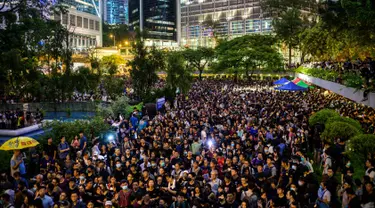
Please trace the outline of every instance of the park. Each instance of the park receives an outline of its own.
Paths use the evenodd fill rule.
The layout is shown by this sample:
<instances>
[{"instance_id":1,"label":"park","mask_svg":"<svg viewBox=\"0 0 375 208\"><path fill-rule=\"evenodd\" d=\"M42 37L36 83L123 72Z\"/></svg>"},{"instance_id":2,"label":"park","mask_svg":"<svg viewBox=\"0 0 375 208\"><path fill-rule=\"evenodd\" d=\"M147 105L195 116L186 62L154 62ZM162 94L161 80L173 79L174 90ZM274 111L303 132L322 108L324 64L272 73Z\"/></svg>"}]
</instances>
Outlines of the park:
<instances>
[{"instance_id":1,"label":"park","mask_svg":"<svg viewBox=\"0 0 375 208\"><path fill-rule=\"evenodd\" d=\"M267 20L263 26L273 29L252 32L244 23L245 34L223 34L223 17L208 16L199 23L206 31L209 45L184 44L170 48L148 43L156 33L153 29L163 26L132 30L131 24L114 25L94 21L94 16L87 19L68 13L73 9L64 4L30 0L16 2L3 0L0 7L0 85L0 207L73 208L127 207L178 208L208 207L219 208L284 208L327 207L369 208L375 206L375 83L375 45L374 32L375 4L371 1L340 0L319 2L307 0L262 0L259 5ZM68 22L84 29L85 25L101 38L85 37L68 27ZM230 30L241 31L240 20L231 18ZM206 5L206 1L180 1L183 7L198 4ZM95 38L103 41L103 47L93 46ZM88 45L85 50L74 47L80 43ZM65 24L50 17L57 15Z\"/></svg>"}]
</instances>

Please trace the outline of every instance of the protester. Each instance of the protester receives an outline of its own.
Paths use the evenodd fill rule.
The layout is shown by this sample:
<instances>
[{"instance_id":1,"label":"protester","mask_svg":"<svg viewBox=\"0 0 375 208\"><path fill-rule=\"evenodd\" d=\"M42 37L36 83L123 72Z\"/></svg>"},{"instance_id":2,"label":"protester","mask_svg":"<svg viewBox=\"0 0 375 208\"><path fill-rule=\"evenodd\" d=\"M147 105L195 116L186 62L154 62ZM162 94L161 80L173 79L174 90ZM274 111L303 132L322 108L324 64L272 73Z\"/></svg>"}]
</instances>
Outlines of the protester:
<instances>
[{"instance_id":1,"label":"protester","mask_svg":"<svg viewBox=\"0 0 375 208\"><path fill-rule=\"evenodd\" d=\"M371 129L375 114L373 109L353 103L335 94L326 95L319 89L303 92L281 92L272 90L268 81L253 80L250 85L242 81L235 83L228 80L205 80L194 82L189 93L185 95L180 94L175 98L175 102L154 115L147 115L140 119L140 113L135 111L127 118L118 118L118 132L113 140L102 139L88 140L82 131L74 139L61 137L58 145L54 147L52 137L44 147L42 154L36 149L30 150L34 165L37 159L42 172L33 178L36 173L27 178L21 175L27 171L23 167L19 151L15 151L11 164L13 178L3 179L16 185L16 200L25 199L24 206L40 204L44 207L162 207L229 207L324 207L357 206L372 207L375 198L373 188L375 170L371 157L366 163L366 172L363 178L352 178L354 170L342 153L345 148L345 141L339 141L334 145L322 143L318 129L309 129L308 118L312 113L325 108L334 108L343 116L356 116L366 131L373 133ZM315 168L320 167L323 171L322 181L318 181ZM337 181L336 175L342 176L343 185L338 195L337 190L341 182ZM314 149L316 153L314 159L308 156ZM39 159L35 155L44 155ZM26 193L27 186L31 192Z\"/></svg>"}]
</instances>

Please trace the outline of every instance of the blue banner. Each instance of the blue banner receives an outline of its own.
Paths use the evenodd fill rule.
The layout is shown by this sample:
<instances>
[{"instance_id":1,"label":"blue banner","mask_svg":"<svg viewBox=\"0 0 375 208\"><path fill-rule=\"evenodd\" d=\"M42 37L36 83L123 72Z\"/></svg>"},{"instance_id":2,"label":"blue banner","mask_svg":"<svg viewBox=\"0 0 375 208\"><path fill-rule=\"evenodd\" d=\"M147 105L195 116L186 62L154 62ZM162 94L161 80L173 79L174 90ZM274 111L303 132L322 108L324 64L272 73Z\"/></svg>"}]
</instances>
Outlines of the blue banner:
<instances>
[{"instance_id":1,"label":"blue banner","mask_svg":"<svg viewBox=\"0 0 375 208\"><path fill-rule=\"evenodd\" d=\"M163 106L165 103L165 97L164 97L157 99L156 106L157 110L160 110Z\"/></svg>"}]
</instances>

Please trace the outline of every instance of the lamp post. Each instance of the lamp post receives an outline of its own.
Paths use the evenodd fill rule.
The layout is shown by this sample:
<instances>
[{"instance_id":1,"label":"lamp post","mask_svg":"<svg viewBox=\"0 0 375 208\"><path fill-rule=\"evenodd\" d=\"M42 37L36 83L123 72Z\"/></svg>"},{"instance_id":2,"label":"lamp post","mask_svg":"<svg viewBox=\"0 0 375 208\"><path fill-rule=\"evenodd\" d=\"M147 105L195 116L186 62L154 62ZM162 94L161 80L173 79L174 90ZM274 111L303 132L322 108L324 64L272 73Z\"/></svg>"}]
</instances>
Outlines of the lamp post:
<instances>
[{"instance_id":1,"label":"lamp post","mask_svg":"<svg viewBox=\"0 0 375 208\"><path fill-rule=\"evenodd\" d=\"M125 45L128 46L129 44L129 42L127 41L125 41Z\"/></svg>"},{"instance_id":2,"label":"lamp post","mask_svg":"<svg viewBox=\"0 0 375 208\"><path fill-rule=\"evenodd\" d=\"M115 48L116 44L116 40L114 35L110 34L110 38L113 38L114 42L113 45Z\"/></svg>"}]
</instances>

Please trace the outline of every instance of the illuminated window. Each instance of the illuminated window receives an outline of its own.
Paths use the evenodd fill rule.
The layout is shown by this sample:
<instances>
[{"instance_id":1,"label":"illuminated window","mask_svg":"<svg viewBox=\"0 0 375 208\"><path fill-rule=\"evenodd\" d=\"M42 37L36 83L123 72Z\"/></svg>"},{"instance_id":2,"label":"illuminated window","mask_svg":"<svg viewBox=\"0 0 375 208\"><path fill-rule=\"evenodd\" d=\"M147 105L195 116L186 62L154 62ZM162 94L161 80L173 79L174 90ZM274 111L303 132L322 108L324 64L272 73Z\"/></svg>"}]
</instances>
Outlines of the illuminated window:
<instances>
[{"instance_id":1,"label":"illuminated window","mask_svg":"<svg viewBox=\"0 0 375 208\"><path fill-rule=\"evenodd\" d=\"M271 31L272 29L272 20L262 20L262 31Z\"/></svg>"},{"instance_id":2,"label":"illuminated window","mask_svg":"<svg viewBox=\"0 0 375 208\"><path fill-rule=\"evenodd\" d=\"M260 20L254 20L250 19L252 20L246 20L245 25L246 34L247 33L260 32L261 30L261 24Z\"/></svg>"},{"instance_id":3,"label":"illuminated window","mask_svg":"<svg viewBox=\"0 0 375 208\"><path fill-rule=\"evenodd\" d=\"M244 32L243 22L241 21L234 21L232 22L231 23L231 34L240 34Z\"/></svg>"},{"instance_id":4,"label":"illuminated window","mask_svg":"<svg viewBox=\"0 0 375 208\"><path fill-rule=\"evenodd\" d=\"M194 26L189 26L189 37L199 37L200 30L200 26L198 25Z\"/></svg>"}]
</instances>

